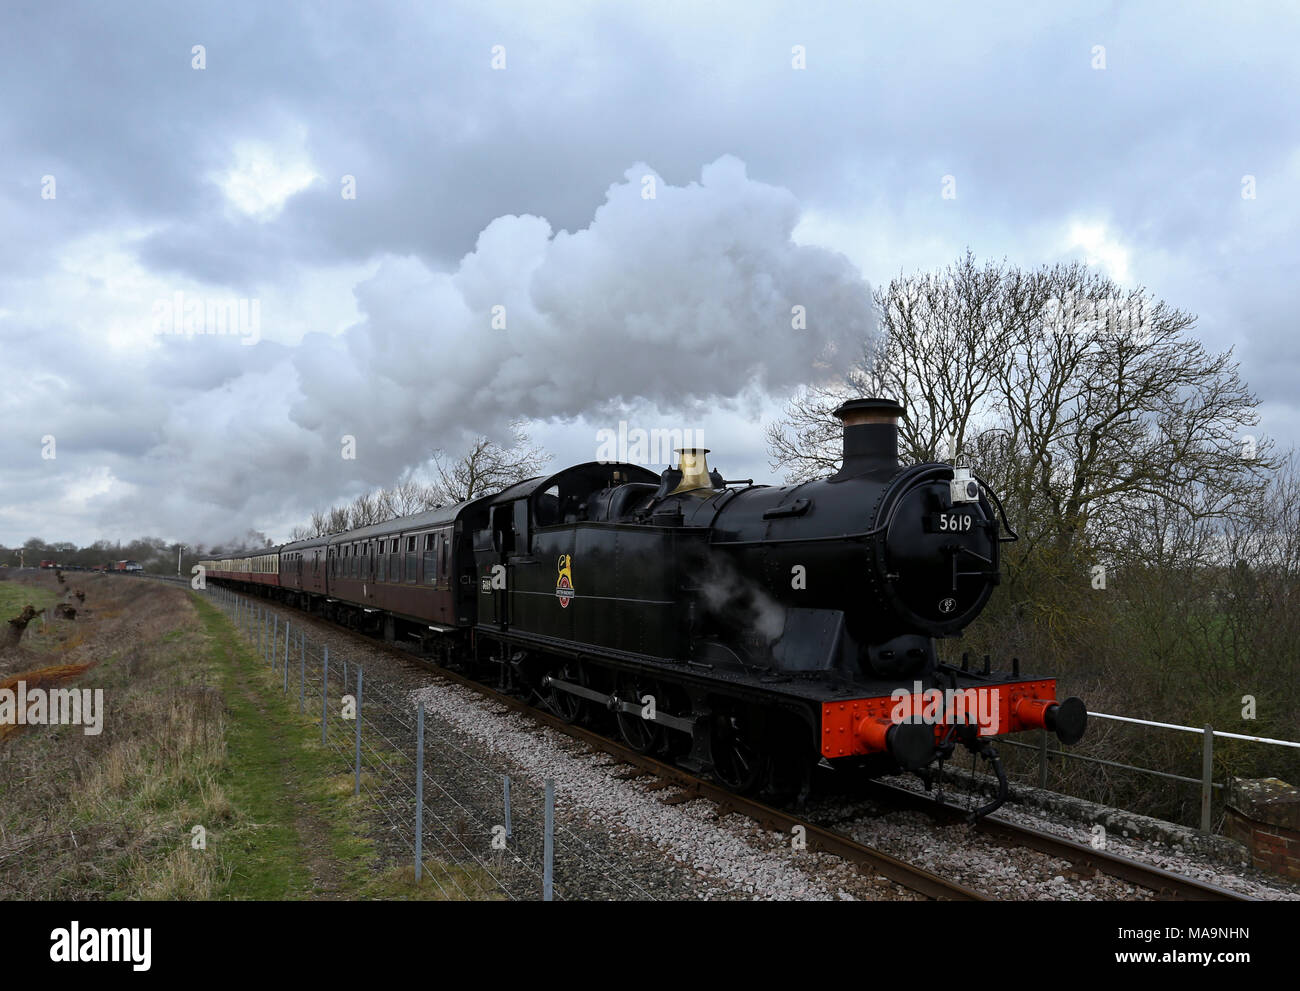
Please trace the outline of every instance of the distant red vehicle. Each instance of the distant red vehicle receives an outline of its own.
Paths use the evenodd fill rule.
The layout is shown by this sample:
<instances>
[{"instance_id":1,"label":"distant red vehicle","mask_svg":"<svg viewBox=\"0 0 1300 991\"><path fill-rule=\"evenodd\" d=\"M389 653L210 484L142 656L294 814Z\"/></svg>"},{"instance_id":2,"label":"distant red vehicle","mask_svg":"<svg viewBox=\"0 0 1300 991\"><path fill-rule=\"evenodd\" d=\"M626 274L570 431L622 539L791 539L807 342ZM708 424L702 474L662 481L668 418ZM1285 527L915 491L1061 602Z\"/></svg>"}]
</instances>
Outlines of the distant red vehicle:
<instances>
[{"instance_id":1,"label":"distant red vehicle","mask_svg":"<svg viewBox=\"0 0 1300 991\"><path fill-rule=\"evenodd\" d=\"M45 569L52 569L57 567L56 562L52 560L41 560L39 567Z\"/></svg>"}]
</instances>

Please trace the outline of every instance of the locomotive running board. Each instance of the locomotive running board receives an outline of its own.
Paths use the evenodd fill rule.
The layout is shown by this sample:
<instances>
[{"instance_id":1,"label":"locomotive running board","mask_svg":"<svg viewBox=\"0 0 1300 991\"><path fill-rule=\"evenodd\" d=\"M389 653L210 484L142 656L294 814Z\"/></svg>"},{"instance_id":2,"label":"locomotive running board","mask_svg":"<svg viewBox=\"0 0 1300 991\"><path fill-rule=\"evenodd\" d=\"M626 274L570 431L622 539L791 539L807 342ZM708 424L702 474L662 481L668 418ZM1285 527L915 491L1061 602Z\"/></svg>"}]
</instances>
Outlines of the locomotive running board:
<instances>
[{"instance_id":1,"label":"locomotive running board","mask_svg":"<svg viewBox=\"0 0 1300 991\"><path fill-rule=\"evenodd\" d=\"M617 710L630 715L642 715L642 705L616 699L615 697L578 685L547 676L543 680L543 687L555 688L565 692L597 703L613 711ZM683 718L656 711L653 717L641 717L651 721L687 734L693 734L698 720Z\"/></svg>"}]
</instances>

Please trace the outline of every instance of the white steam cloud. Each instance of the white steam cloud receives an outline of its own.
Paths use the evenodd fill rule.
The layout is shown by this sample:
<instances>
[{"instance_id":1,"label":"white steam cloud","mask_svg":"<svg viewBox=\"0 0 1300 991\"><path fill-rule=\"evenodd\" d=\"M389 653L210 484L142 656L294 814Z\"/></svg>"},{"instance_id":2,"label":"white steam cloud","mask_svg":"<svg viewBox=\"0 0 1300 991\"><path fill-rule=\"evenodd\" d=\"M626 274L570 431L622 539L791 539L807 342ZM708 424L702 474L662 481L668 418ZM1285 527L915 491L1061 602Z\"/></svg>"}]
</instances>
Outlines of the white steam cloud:
<instances>
[{"instance_id":1,"label":"white steam cloud","mask_svg":"<svg viewBox=\"0 0 1300 991\"><path fill-rule=\"evenodd\" d=\"M363 320L337 336L310 334L290 350L259 344L276 363L202 398L203 417L173 415L162 447L168 459L191 470L187 496L223 508L224 530L235 508L246 526L342 498L362 487L390 482L405 469L423 463L440 447L455 451L472 434L500 435L510 418L591 420L638 405L681 411L755 391L779 394L845 367L873 330L870 288L844 256L791 240L801 210L791 192L748 179L743 163L728 155L703 168L700 182L676 188L655 177L654 199L643 195L648 167L634 166L611 188L587 229L553 233L546 219L509 215L490 222L454 272L431 271L420 259L388 258L355 292ZM356 437L356 461L340 459L340 437ZM795 328L795 307L801 307L807 326Z\"/></svg>"},{"instance_id":2,"label":"white steam cloud","mask_svg":"<svg viewBox=\"0 0 1300 991\"><path fill-rule=\"evenodd\" d=\"M457 432L497 429L510 417L549 418L597 414L618 402L650 401L665 409L737 394L751 385L776 393L825 375L829 358L855 353L871 330L870 290L847 258L790 240L800 209L790 192L748 179L741 161L727 156L703 168L701 182L678 188L658 183L655 199L643 198L645 167L629 169L626 182L612 186L588 229L554 234L542 218L509 216L492 221L453 274L432 272L416 260L389 261L357 294L367 319L338 339L307 340L294 359L303 396L292 408L293 419L311 431L333 424L392 452L396 462L427 454L432 443L455 442ZM796 305L806 312L806 330L792 327ZM493 329L493 314L505 321L505 329Z\"/></svg>"}]
</instances>

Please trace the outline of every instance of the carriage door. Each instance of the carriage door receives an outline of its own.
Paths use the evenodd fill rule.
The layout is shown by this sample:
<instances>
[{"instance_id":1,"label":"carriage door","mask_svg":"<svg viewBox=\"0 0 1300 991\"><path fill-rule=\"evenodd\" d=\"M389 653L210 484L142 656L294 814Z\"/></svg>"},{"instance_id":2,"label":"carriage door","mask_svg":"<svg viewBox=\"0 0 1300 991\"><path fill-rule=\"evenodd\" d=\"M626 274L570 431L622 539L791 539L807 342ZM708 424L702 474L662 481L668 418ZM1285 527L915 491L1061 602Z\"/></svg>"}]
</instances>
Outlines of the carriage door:
<instances>
[{"instance_id":1,"label":"carriage door","mask_svg":"<svg viewBox=\"0 0 1300 991\"><path fill-rule=\"evenodd\" d=\"M510 620L509 607L511 582L514 576L511 572L512 567L509 558L515 551L515 541L513 511L513 504L506 503L493 508L492 521L493 544L495 563L505 569L505 588L495 589L492 596L495 614L494 619L498 626L504 629L509 625Z\"/></svg>"}]
</instances>

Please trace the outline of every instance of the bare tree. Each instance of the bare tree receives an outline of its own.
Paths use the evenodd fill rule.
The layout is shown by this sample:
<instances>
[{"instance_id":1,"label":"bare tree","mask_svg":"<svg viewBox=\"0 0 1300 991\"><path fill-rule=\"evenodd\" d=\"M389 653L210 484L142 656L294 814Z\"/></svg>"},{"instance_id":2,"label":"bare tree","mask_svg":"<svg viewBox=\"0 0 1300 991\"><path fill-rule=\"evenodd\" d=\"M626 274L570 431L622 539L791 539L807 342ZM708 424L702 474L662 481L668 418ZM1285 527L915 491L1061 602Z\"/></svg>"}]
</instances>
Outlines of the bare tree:
<instances>
[{"instance_id":1,"label":"bare tree","mask_svg":"<svg viewBox=\"0 0 1300 991\"><path fill-rule=\"evenodd\" d=\"M842 454L842 427L832 413L844 401L859 395L847 382L847 375L845 383L826 386L811 386L802 390L786 406L784 419L769 424L765 430L769 449L769 463L773 470L784 471L788 480L799 482L832 474L839 468ZM884 393L884 389L869 390L869 392Z\"/></svg>"},{"instance_id":2,"label":"bare tree","mask_svg":"<svg viewBox=\"0 0 1300 991\"><path fill-rule=\"evenodd\" d=\"M405 516L412 515L430 508L428 494L429 486L423 485L408 477L393 488L386 490L389 504L392 508L395 516Z\"/></svg>"},{"instance_id":3,"label":"bare tree","mask_svg":"<svg viewBox=\"0 0 1300 991\"><path fill-rule=\"evenodd\" d=\"M395 486L360 494L350 504L333 507L326 512L313 512L308 526L294 528L294 540L304 536L321 536L358 528L421 512L499 490L538 473L552 457L531 444L521 422L511 423L510 445L505 446L483 437L476 439L467 452L454 460L440 450L433 456L434 481L426 484L409 475Z\"/></svg>"},{"instance_id":4,"label":"bare tree","mask_svg":"<svg viewBox=\"0 0 1300 991\"><path fill-rule=\"evenodd\" d=\"M349 508L349 520L351 530L381 522L391 518L391 514L385 513L382 501L382 493L363 493L356 498Z\"/></svg>"},{"instance_id":5,"label":"bare tree","mask_svg":"<svg viewBox=\"0 0 1300 991\"><path fill-rule=\"evenodd\" d=\"M1212 354L1188 335L1195 318L1149 296L1144 289L1125 290L1079 263L1023 272L1000 263L978 266L970 253L940 274L898 278L875 295L882 331L837 386L804 390L788 406L784 420L767 428L772 464L795 480L823 474L838 463L840 428L830 413L842 398L867 392L903 400L908 412L900 430L900 452L909 460L968 457L1006 497L1028 533L1027 550L1044 540L1066 555L1085 532L1094 546L1104 546L1119 516L1141 515L1153 499L1165 502L1194 517L1221 518L1231 515L1274 467L1268 442L1247 437L1258 422L1256 397L1243 385L1231 353ZM1250 457L1242 457L1243 441L1255 445Z\"/></svg>"},{"instance_id":6,"label":"bare tree","mask_svg":"<svg viewBox=\"0 0 1300 991\"><path fill-rule=\"evenodd\" d=\"M436 452L433 459L435 479L431 487L434 491L427 496L442 504L452 504L502 489L539 473L542 467L551 460L551 455L532 445L521 423L517 420L511 424L511 442L509 446L500 445L486 437L478 437L465 454L453 460L442 451Z\"/></svg>"},{"instance_id":7,"label":"bare tree","mask_svg":"<svg viewBox=\"0 0 1300 991\"><path fill-rule=\"evenodd\" d=\"M327 516L327 533L333 534L345 531L349 528L350 514L348 505L331 507Z\"/></svg>"}]
</instances>

